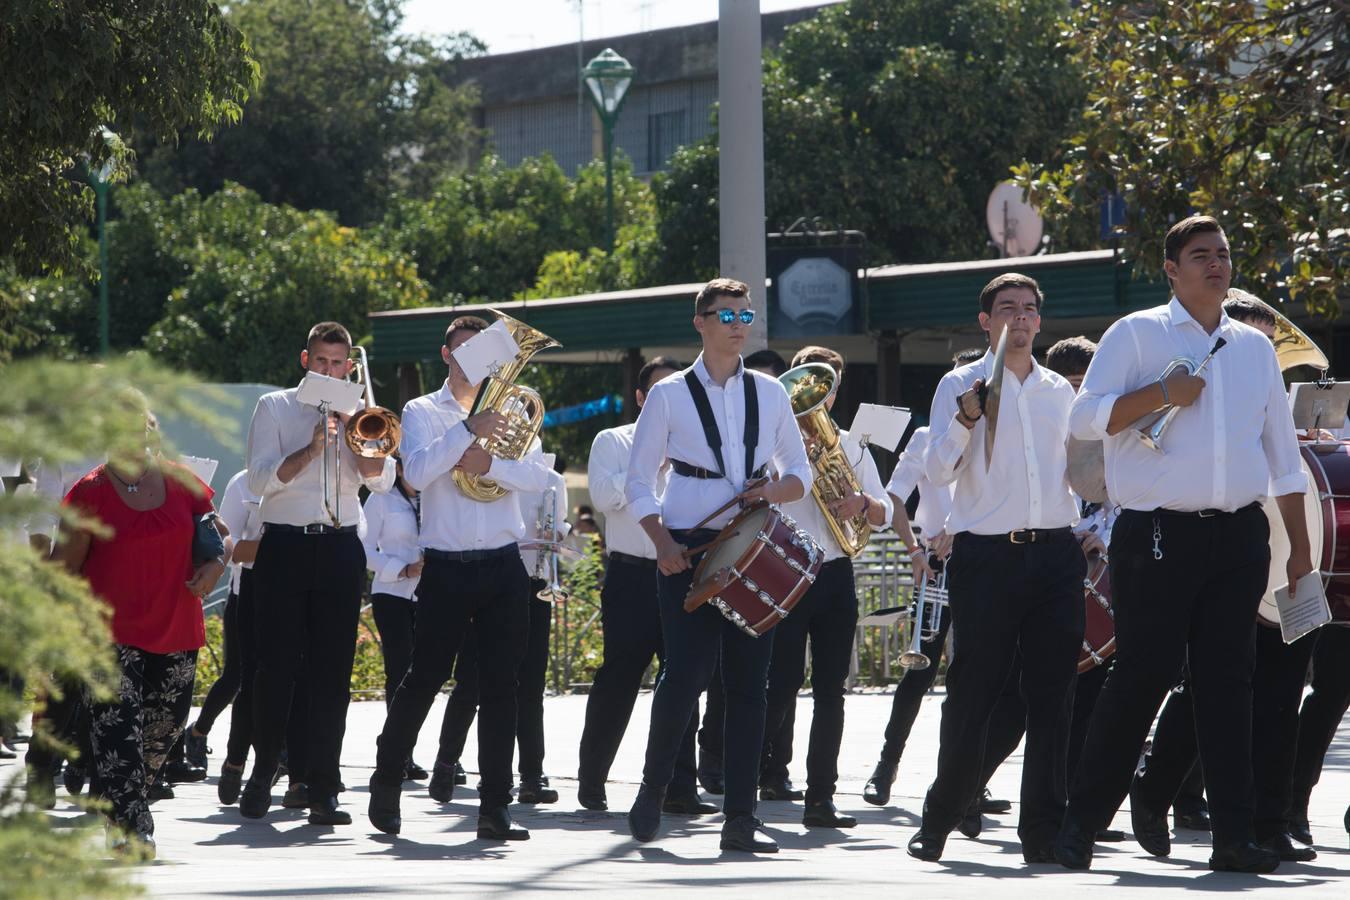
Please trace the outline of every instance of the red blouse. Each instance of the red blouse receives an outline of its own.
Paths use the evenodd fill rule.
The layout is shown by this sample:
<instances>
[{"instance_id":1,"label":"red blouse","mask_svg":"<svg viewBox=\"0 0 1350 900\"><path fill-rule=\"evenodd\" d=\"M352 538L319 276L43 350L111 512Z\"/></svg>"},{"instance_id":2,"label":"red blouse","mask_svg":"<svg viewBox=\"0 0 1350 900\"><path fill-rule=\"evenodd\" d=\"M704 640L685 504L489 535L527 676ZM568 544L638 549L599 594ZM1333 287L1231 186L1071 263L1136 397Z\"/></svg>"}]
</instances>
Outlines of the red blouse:
<instances>
[{"instance_id":1,"label":"red blouse","mask_svg":"<svg viewBox=\"0 0 1350 900\"><path fill-rule=\"evenodd\" d=\"M124 502L113 479L100 465L74 485L64 502L112 529L111 537L93 536L82 572L95 594L112 608L112 632L115 642L159 654L198 649L205 644L202 604L186 587L192 575L192 552L195 518L212 510L212 490L183 467L200 491L196 493L165 472L166 499L158 508L143 511L133 510Z\"/></svg>"}]
</instances>

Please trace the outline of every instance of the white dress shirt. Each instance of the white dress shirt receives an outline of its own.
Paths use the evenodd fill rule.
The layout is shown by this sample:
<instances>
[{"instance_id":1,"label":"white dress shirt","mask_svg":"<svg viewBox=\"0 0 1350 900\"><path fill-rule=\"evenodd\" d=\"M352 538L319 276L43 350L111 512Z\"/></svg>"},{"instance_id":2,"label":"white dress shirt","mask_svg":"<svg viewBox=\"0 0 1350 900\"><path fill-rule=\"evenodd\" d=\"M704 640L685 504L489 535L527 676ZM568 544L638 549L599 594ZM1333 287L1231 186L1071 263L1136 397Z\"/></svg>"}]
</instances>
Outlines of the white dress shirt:
<instances>
[{"instance_id":1,"label":"white dress shirt","mask_svg":"<svg viewBox=\"0 0 1350 900\"><path fill-rule=\"evenodd\" d=\"M956 422L957 398L979 379L988 381L993 355L988 351L982 359L947 373L938 384L930 416L930 442L924 463L929 480L938 485L954 484L952 506L947 525L949 533L1003 534L1014 530L1070 527L1077 520L1077 508L1066 475L1066 446L1069 410L1074 397L1073 387L1062 377L1032 361L1031 370L1023 382L1010 370L1005 370L992 463L986 470L984 444L988 432L983 418L970 430Z\"/></svg>"},{"instance_id":2,"label":"white dress shirt","mask_svg":"<svg viewBox=\"0 0 1350 900\"><path fill-rule=\"evenodd\" d=\"M754 379L759 411L759 434L752 471L770 462L783 478L795 475L808 493L812 482L812 473L786 391L777 380L740 365L723 388L710 378L701 355L691 368L664 379L651 388L637 422L625 492L634 518L638 521L658 513L667 529L690 529L742 491L746 482L744 435L745 413L744 377ZM725 478L699 479L670 472L664 494L659 490L660 469L669 458L714 472L720 469L707 440L684 375L691 369L704 386L722 441L722 454L726 467ZM739 512L734 506L708 522L706 528L720 529Z\"/></svg>"},{"instance_id":3,"label":"white dress shirt","mask_svg":"<svg viewBox=\"0 0 1350 900\"><path fill-rule=\"evenodd\" d=\"M521 492L542 491L548 487L552 470L544 464L542 454L534 450L521 460L492 459L487 476L508 491L501 499L485 503L470 499L462 493L451 477L455 465L475 438L464 423L468 416L445 382L438 391L411 400L403 409L401 452L406 480L421 492L422 522L420 547L452 552L500 548L524 539L527 533L521 507Z\"/></svg>"},{"instance_id":4,"label":"white dress shirt","mask_svg":"<svg viewBox=\"0 0 1350 900\"><path fill-rule=\"evenodd\" d=\"M829 562L846 556L835 539L824 514L817 503L809 488L804 498L782 505L783 511L816 539L823 551L823 561ZM882 483L872 453L865 447L860 447L848 438L848 432L840 429L840 446L850 463L863 492L873 498L879 498L885 511L885 523L889 524L894 507Z\"/></svg>"},{"instance_id":5,"label":"white dress shirt","mask_svg":"<svg viewBox=\"0 0 1350 900\"><path fill-rule=\"evenodd\" d=\"M404 567L420 561L418 517L412 502L396 489L383 494L370 494L363 507L367 528L362 540L368 568L374 573L371 594L386 594L414 600L414 593L420 579L405 577L401 574Z\"/></svg>"},{"instance_id":6,"label":"white dress shirt","mask_svg":"<svg viewBox=\"0 0 1350 900\"><path fill-rule=\"evenodd\" d=\"M928 479L925 467L925 459L930 438L930 430L927 425L916 429L898 460L887 487L887 493L898 498L902 505L917 487L919 494L919 501L912 524L925 540L930 540L944 530L952 505L952 485L936 486Z\"/></svg>"},{"instance_id":7,"label":"white dress shirt","mask_svg":"<svg viewBox=\"0 0 1350 900\"><path fill-rule=\"evenodd\" d=\"M27 530L30 535L42 535L54 541L60 522L59 508L67 495L77 482L96 467L103 464L104 459L90 459L71 463L53 464L40 461L34 464L31 474L35 485L35 493L47 502L48 508L34 515L27 524Z\"/></svg>"},{"instance_id":8,"label":"white dress shirt","mask_svg":"<svg viewBox=\"0 0 1350 900\"><path fill-rule=\"evenodd\" d=\"M571 527L567 521L568 505L566 481L562 474L550 469L549 485L544 490L521 492L520 499L521 510L526 530L526 540L538 540L561 541L566 537ZM523 565L531 578L535 577L539 562L540 550L522 548L520 552ZM548 488L553 488L553 535L544 534L543 526L547 513ZM545 459L551 459L553 454L544 454Z\"/></svg>"},{"instance_id":9,"label":"white dress shirt","mask_svg":"<svg viewBox=\"0 0 1350 900\"><path fill-rule=\"evenodd\" d=\"M588 483L593 506L604 515L604 530L607 549L646 559L657 559L655 547L630 510L625 493L630 458L636 427L635 422L614 428L603 430L597 434L591 447L588 464ZM656 495L659 501L666 484L669 468L663 467L657 474Z\"/></svg>"},{"instance_id":10,"label":"white dress shirt","mask_svg":"<svg viewBox=\"0 0 1350 900\"><path fill-rule=\"evenodd\" d=\"M1074 435L1083 440L1103 440L1108 494L1122 508L1145 511L1161 508L1183 511L1210 509L1234 511L1271 493L1275 496L1305 492L1307 485L1278 361L1270 340L1255 329L1221 314L1218 330L1209 335L1174 297L1169 304L1127 315L1105 332L1072 407L1071 425ZM1131 425L1113 437L1105 432L1117 398L1156 381L1171 359L1184 354L1197 362L1209 353L1219 336L1227 341L1200 376L1206 383L1194 405L1180 410L1163 436L1164 454L1147 448Z\"/></svg>"},{"instance_id":11,"label":"white dress shirt","mask_svg":"<svg viewBox=\"0 0 1350 900\"><path fill-rule=\"evenodd\" d=\"M289 482L283 483L276 474L289 455L308 446L321 419L317 408L301 404L297 398L298 387L264 394L258 401L250 425L247 452L248 489L261 498L261 516L264 523L298 526L314 524L333 525L324 504L323 461L316 457ZM364 478L357 467L355 454L346 446L343 427L340 422L336 436L338 465L329 472L329 495L335 506L339 503L339 481L341 526L357 526L361 519L359 489L363 485L375 493L387 492L394 483L396 468L393 458L386 458L381 474Z\"/></svg>"},{"instance_id":12,"label":"white dress shirt","mask_svg":"<svg viewBox=\"0 0 1350 900\"><path fill-rule=\"evenodd\" d=\"M247 470L240 470L231 477L220 499L219 515L234 542L260 539L262 528L260 509L261 499L248 490ZM237 594L240 586L241 570L253 568L252 562L230 564L230 592Z\"/></svg>"}]
</instances>

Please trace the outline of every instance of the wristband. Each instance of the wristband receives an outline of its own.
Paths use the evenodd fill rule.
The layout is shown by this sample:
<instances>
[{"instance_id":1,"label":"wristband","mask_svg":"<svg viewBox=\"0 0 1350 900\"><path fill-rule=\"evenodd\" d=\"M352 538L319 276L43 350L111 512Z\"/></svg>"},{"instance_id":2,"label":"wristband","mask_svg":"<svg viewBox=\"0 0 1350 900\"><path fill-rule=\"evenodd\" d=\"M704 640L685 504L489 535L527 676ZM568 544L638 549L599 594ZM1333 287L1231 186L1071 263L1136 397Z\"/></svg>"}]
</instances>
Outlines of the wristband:
<instances>
[{"instance_id":1,"label":"wristband","mask_svg":"<svg viewBox=\"0 0 1350 900\"><path fill-rule=\"evenodd\" d=\"M912 556L918 555L926 552L923 547L917 545L907 551L911 557Z\"/></svg>"},{"instance_id":2,"label":"wristband","mask_svg":"<svg viewBox=\"0 0 1350 900\"><path fill-rule=\"evenodd\" d=\"M864 502L864 506L861 514L866 518L870 509L870 497L865 493L861 493Z\"/></svg>"},{"instance_id":3,"label":"wristband","mask_svg":"<svg viewBox=\"0 0 1350 900\"><path fill-rule=\"evenodd\" d=\"M1163 406L1171 406L1167 387L1164 380L1161 377L1157 382L1162 391L1163 397Z\"/></svg>"}]
</instances>

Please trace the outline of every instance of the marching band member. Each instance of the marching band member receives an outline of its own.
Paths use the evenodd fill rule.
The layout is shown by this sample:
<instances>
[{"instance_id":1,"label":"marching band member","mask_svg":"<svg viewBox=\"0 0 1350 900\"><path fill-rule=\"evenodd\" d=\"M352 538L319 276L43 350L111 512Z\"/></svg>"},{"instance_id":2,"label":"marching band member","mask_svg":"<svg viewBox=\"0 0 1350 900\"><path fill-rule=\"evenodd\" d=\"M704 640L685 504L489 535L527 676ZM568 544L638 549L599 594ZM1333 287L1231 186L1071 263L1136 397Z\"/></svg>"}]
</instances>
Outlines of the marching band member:
<instances>
[{"instance_id":1,"label":"marching band member","mask_svg":"<svg viewBox=\"0 0 1350 900\"><path fill-rule=\"evenodd\" d=\"M857 818L840 814L832 801L838 777L837 761L843 733L845 683L849 673L858 615L852 558L840 548L813 495L784 505L784 512L817 540L824 552L824 562L811 585L788 618L776 627L769 677L765 733L773 738L764 745L765 769L773 781L785 780L792 753L791 732L780 731L787 711L804 682L808 635L811 656L813 708L807 764L807 786L802 823L809 827L852 828ZM840 448L845 448L861 491L832 501L829 514L845 520L862 514L873 527L885 526L894 511L867 446L853 447L848 442L848 431L839 430ZM811 363L828 364L836 374L836 388L825 401L827 409L832 408L844 373L844 359L839 353L824 347L812 346L801 349L792 360L793 367Z\"/></svg>"},{"instance_id":2,"label":"marching band member","mask_svg":"<svg viewBox=\"0 0 1350 900\"><path fill-rule=\"evenodd\" d=\"M593 442L587 464L591 498L604 517L608 562L601 598L603 661L595 676L589 693L579 751L578 802L592 811L608 809L605 783L629 721L643 676L654 656L663 667L665 658L657 593L657 564L655 547L634 518L624 494L636 424L628 424L598 432ZM682 740L675 771L662 811L686 814L718 811L699 798L695 778L693 724ZM641 410L653 385L680 371L684 366L660 355L647 362L640 371L634 401ZM656 493L662 493L668 472L658 471ZM723 724L720 718L705 725L720 734ZM720 779L720 751L717 766Z\"/></svg>"},{"instance_id":3,"label":"marching band member","mask_svg":"<svg viewBox=\"0 0 1350 900\"><path fill-rule=\"evenodd\" d=\"M408 483L421 492L421 546L424 565L417 590L418 620L411 664L394 696L379 740L376 768L370 783L369 819L378 830L395 835L401 829L400 788L406 763L428 710L450 673L466 636L473 634L480 685L479 766L482 779L477 836L492 840L528 840L529 831L513 825L509 812L517 713L516 678L527 643L529 578L522 564L518 544L526 535L519 492L544 490L552 477L539 454L516 460L496 458L474 442L477 437L500 436L507 426L506 417L491 409L469 416L480 386L470 382L451 353L489 325L481 318L463 315L450 322L440 354L449 371L441 389L408 402L403 411L402 456ZM488 475L508 492L492 502L480 502L464 494L452 478L456 469L473 475Z\"/></svg>"},{"instance_id":4,"label":"marching band member","mask_svg":"<svg viewBox=\"0 0 1350 900\"><path fill-rule=\"evenodd\" d=\"M1104 334L1072 410L1072 432L1082 440L1104 440L1108 493L1122 509L1113 530L1110 557L1117 641L1115 662L1094 711L1054 855L1065 867L1083 869L1091 865L1093 835L1107 826L1128 791L1138 755L1159 703L1186 662L1188 666L1213 828L1212 870L1268 873L1279 865L1279 854L1253 843L1252 706L1253 628L1270 566L1269 525L1259 501L1272 487L1293 548L1284 563L1290 589L1313 569L1301 494L1307 489L1280 370L1271 342L1251 327L1231 321L1221 308L1232 277L1229 244L1217 220L1195 215L1177 223L1166 235L1164 267L1175 295L1167 305L1125 316ZM1136 839L1155 856L1168 852L1165 810L1131 802ZM1144 445L1132 426L1144 416L1170 404L1179 410L1163 436L1164 456ZM1161 375L1178 352L1196 361L1211 358L1201 377L1181 368L1162 380Z\"/></svg>"},{"instance_id":5,"label":"marching band member","mask_svg":"<svg viewBox=\"0 0 1350 900\"><path fill-rule=\"evenodd\" d=\"M1083 632L1082 582L1087 564L1070 527L1078 517L1065 473L1068 412L1074 391L1063 378L1040 367L1032 357L1032 342L1040 327L1041 291L1034 279L1013 272L994 278L981 292L980 326L1006 341L1003 392L991 460L986 468L988 429L977 427L984 413L979 391L995 375L993 350L981 361L945 375L933 400L926 471L934 484L956 483L947 528L955 535L947 579L957 650L947 672L947 697L943 705L937 776L927 794L922 825L909 844L910 855L934 862L941 857L948 833L962 821L980 786L989 722L1017 655L1022 657L1021 694L1027 708L1021 815L1018 830L1027 863L1052 862L1051 844L1063 810L1067 736L1077 656Z\"/></svg>"},{"instance_id":6,"label":"marching band member","mask_svg":"<svg viewBox=\"0 0 1350 900\"><path fill-rule=\"evenodd\" d=\"M360 458L345 445L342 422L299 403L298 387L268 393L259 399L252 418L247 445L248 490L261 498L262 533L254 564L255 609L258 615L258 655L253 697L255 765L239 801L243 816L258 819L267 814L297 682L308 694L308 759L306 772L291 771L292 778L308 786L309 823L323 825L351 824L351 816L339 808L340 764L361 600L365 582L365 557L357 531L361 515L358 489L387 492L394 482L394 460ZM344 379L352 369L350 333L337 322L321 322L310 330L299 363L309 373ZM326 448L338 458L331 471L320 462ZM341 521L334 521L329 501L340 510Z\"/></svg>"},{"instance_id":7,"label":"marching band member","mask_svg":"<svg viewBox=\"0 0 1350 900\"><path fill-rule=\"evenodd\" d=\"M734 500L780 503L801 499L811 484L811 470L787 395L776 380L745 369L739 355L754 317L747 285L723 277L709 282L696 297L693 323L702 340L703 352L691 368L654 386L637 422L626 490L631 511L655 546L660 574L657 583L667 661L653 701L643 781L628 818L633 837L646 843L659 831L663 801L673 775L683 736L720 653L726 698L724 823L721 847L762 853L776 851L777 843L756 838L755 792L765 713L765 688L772 647L772 633L753 639L707 604L687 614L682 606L700 556L686 557L685 550L711 540L735 514L730 508L694 530L705 517ZM672 471L663 495L658 492L659 471L668 461ZM755 480L771 461L781 477L776 480Z\"/></svg>"}]
</instances>

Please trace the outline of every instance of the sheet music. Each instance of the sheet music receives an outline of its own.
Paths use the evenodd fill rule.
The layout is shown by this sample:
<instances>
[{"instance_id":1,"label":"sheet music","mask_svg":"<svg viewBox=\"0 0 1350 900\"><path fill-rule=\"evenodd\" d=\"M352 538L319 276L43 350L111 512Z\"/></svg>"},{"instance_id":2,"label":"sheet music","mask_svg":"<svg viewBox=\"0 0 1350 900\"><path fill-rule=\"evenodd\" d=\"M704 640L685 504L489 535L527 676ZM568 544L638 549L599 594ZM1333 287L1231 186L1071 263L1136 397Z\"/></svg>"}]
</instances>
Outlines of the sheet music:
<instances>
[{"instance_id":1,"label":"sheet music","mask_svg":"<svg viewBox=\"0 0 1350 900\"><path fill-rule=\"evenodd\" d=\"M867 403L861 403L849 431L850 438L858 445L869 444L890 452L895 451L910 422L911 414L907 409Z\"/></svg>"},{"instance_id":2,"label":"sheet music","mask_svg":"<svg viewBox=\"0 0 1350 900\"><path fill-rule=\"evenodd\" d=\"M1274 592L1283 640L1287 645L1331 621L1331 615L1326 597L1322 578L1317 571L1298 581L1294 598L1290 597L1287 584Z\"/></svg>"},{"instance_id":3,"label":"sheet music","mask_svg":"<svg viewBox=\"0 0 1350 900\"><path fill-rule=\"evenodd\" d=\"M209 486L219 465L218 460L187 455L181 457L182 462L190 468L202 482Z\"/></svg>"},{"instance_id":4,"label":"sheet music","mask_svg":"<svg viewBox=\"0 0 1350 900\"><path fill-rule=\"evenodd\" d=\"M317 408L326 403L332 412L347 415L355 413L359 407L364 391L363 386L359 383L308 372L302 382L297 393L297 399L300 403Z\"/></svg>"},{"instance_id":5,"label":"sheet music","mask_svg":"<svg viewBox=\"0 0 1350 900\"><path fill-rule=\"evenodd\" d=\"M520 351L504 321L498 320L493 325L469 339L452 352L470 384L477 384L498 368L514 360Z\"/></svg>"}]
</instances>

